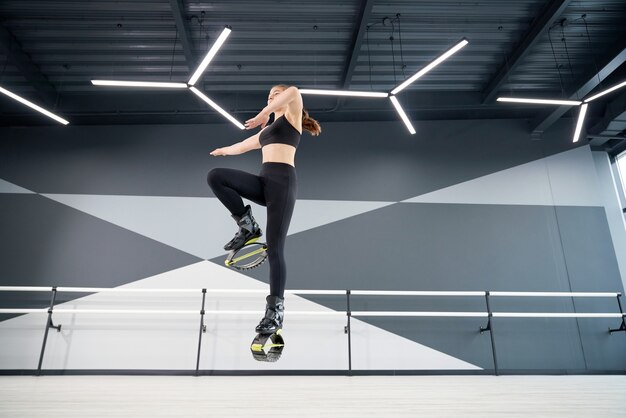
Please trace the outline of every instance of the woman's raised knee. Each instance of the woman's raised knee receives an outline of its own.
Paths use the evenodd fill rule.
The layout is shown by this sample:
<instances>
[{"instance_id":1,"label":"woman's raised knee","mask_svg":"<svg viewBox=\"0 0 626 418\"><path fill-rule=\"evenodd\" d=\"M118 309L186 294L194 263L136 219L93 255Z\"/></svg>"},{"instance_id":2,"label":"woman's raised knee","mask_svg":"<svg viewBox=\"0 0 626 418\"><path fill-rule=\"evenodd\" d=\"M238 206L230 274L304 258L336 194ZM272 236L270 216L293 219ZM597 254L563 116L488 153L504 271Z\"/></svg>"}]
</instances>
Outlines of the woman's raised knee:
<instances>
[{"instance_id":1,"label":"woman's raised knee","mask_svg":"<svg viewBox=\"0 0 626 418\"><path fill-rule=\"evenodd\" d=\"M208 172L207 179L207 183L211 186L218 185L216 184L222 183L221 182L223 178L223 170L220 168L213 168Z\"/></svg>"}]
</instances>

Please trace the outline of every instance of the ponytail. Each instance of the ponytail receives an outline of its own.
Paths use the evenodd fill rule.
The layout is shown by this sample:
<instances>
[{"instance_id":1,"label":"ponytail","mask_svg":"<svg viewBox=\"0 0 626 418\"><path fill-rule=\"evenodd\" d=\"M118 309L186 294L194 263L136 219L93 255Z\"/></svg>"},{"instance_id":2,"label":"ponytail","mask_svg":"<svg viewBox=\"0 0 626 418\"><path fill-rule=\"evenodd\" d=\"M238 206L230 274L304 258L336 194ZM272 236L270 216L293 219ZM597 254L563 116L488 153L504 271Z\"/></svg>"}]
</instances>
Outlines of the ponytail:
<instances>
[{"instance_id":1,"label":"ponytail","mask_svg":"<svg viewBox=\"0 0 626 418\"><path fill-rule=\"evenodd\" d=\"M307 111L303 108L302 112L302 116L303 122L302 120L303 130L307 131L314 136L318 136L322 131L321 127L318 121L310 117ZM283 84L279 84L272 87L272 88L276 87L280 87L287 90L290 86Z\"/></svg>"},{"instance_id":2,"label":"ponytail","mask_svg":"<svg viewBox=\"0 0 626 418\"><path fill-rule=\"evenodd\" d=\"M320 125L318 121L310 117L307 111L303 107L302 114L303 119L302 126L303 124L303 129L308 131L311 135L316 136L320 134L322 130Z\"/></svg>"}]
</instances>

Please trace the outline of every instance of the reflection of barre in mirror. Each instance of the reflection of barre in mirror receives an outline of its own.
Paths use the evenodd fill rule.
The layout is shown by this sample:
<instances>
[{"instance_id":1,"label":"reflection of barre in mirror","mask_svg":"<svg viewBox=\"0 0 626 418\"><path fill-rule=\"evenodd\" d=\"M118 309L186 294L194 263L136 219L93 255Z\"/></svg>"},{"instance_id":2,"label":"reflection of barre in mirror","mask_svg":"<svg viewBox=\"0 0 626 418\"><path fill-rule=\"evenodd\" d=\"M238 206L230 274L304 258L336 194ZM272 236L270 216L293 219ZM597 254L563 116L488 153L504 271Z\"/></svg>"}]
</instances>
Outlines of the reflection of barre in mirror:
<instances>
[{"instance_id":1,"label":"reflection of barre in mirror","mask_svg":"<svg viewBox=\"0 0 626 418\"><path fill-rule=\"evenodd\" d=\"M492 318L607 318L622 319L618 327L608 329L609 335L618 332L626 332L625 314L622 306L620 292L520 292L498 291L387 291L365 290L294 290L285 290L285 295L322 295L346 297L346 311L292 311L290 315L309 316L324 316L328 317L345 316L347 321L344 331L347 336L348 348L348 373L352 373L350 317L463 317L486 318L488 322L485 327L480 327L478 331L482 335L486 330L490 332L495 375L498 375L498 367ZM264 289L132 289L118 288L5 286L0 288L0 292L52 292L49 308L31 309L18 308L0 309L0 314L20 314L35 313L48 314L37 372L41 373L43 360L49 329L54 328L59 332L63 329L61 324L55 325L52 320L52 314L74 314L171 315L200 315L200 322L195 374L198 375L200 368L200 353L203 332L206 334L205 315L228 315L239 316L246 315L257 316L259 311L235 310L205 310L207 294L213 295L224 294L250 294L265 293ZM59 292L88 293L168 293L172 294L181 293L202 295L200 310L85 309L55 309L56 296ZM477 297L484 298L486 303L486 311L354 311L350 309L351 298L355 296L368 296L391 297L395 296L440 297ZM490 300L494 298L616 298L619 312L495 312L491 309ZM251 351L255 360L273 362L279 360L285 344L280 331L270 334L257 335L251 345ZM303 356L308 353L298 353Z\"/></svg>"}]
</instances>

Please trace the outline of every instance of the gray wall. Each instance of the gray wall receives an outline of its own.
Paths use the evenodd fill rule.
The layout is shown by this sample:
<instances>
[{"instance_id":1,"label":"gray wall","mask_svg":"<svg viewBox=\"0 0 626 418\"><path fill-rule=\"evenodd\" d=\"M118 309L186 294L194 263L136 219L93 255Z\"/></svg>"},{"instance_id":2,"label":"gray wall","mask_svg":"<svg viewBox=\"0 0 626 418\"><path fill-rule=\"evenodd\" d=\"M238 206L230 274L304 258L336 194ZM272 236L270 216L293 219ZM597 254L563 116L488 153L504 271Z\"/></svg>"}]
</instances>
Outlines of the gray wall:
<instances>
[{"instance_id":1,"label":"gray wall","mask_svg":"<svg viewBox=\"0 0 626 418\"><path fill-rule=\"evenodd\" d=\"M530 141L525 121L509 120L419 122L417 136L408 135L401 123L326 123L321 137L304 136L297 154L298 200L287 243L288 289L587 291L623 291L625 268L623 247L626 232L618 223L610 192L601 190L607 179L589 147L576 147L570 142L571 120L562 120L540 141ZM237 156L215 158L207 154L214 148L230 144L248 136L228 125L81 126L0 129L0 200L2 204L0 285L133 286L183 286L183 279L164 281L171 275L196 265L210 270L212 285L243 287L268 283L268 263L243 275L224 268L221 247L234 233L234 223L206 185L206 172L214 167L231 167L258 174L261 158L259 151ZM626 370L626 337L623 332L609 336L606 328L619 326L618 319L496 319L493 324L500 369L521 372L553 371L582 372ZM488 335L476 332L485 321L469 318L361 318L364 351L356 346L355 361L363 369L427 369L424 359L439 355L438 369L490 369L494 366ZM132 348L98 360L88 360L88 344L95 344L102 335L80 340L78 328L52 347L50 368L131 369L133 364L119 359L139 354ZM484 300L468 298L406 298L364 297L353 300L352 310L484 310ZM594 300L506 298L494 300L494 311L616 312L615 299ZM15 336L17 317L5 315L0 334L12 343L0 356L2 369L31 368L18 352L26 345L41 347L39 318L27 323L35 330L30 337ZM319 367L295 347L311 338L311 332L299 336L294 318L290 341L292 357L281 364L287 370L338 368L332 351ZM302 297L287 305L287 313L296 306L345 310L344 298ZM48 295L0 294L1 306L46 306ZM415 353L390 364L381 338L395 338ZM253 367L236 359L211 359L206 369L248 369ZM164 355L138 368L180 368ZM93 301L93 295L61 294L61 302ZM344 350L342 332L327 337ZM171 336L163 329L163 343L172 354ZM302 325L323 332L324 324L311 321ZM254 205L255 217L264 222L263 208ZM122 337L113 330L105 335L108 342ZM251 330L259 318L248 318L245 327ZM195 278L185 283L200 287L207 285ZM133 344L157 344L143 337ZM261 297L254 307L262 309ZM139 307L151 303L140 299Z\"/></svg>"}]
</instances>

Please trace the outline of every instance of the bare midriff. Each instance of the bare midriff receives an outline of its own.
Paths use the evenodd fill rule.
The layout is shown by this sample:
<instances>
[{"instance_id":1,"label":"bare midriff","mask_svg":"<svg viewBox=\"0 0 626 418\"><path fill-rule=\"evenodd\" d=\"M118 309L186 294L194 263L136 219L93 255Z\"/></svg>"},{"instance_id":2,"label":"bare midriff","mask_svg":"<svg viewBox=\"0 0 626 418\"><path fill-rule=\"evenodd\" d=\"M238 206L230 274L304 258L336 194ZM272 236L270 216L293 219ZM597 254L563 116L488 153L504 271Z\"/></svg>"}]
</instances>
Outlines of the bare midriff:
<instances>
[{"instance_id":1,"label":"bare midriff","mask_svg":"<svg viewBox=\"0 0 626 418\"><path fill-rule=\"evenodd\" d=\"M291 165L295 167L295 158L296 148L290 145L277 143L274 143L266 145L262 148L263 163L268 162L275 162L286 163Z\"/></svg>"}]
</instances>

